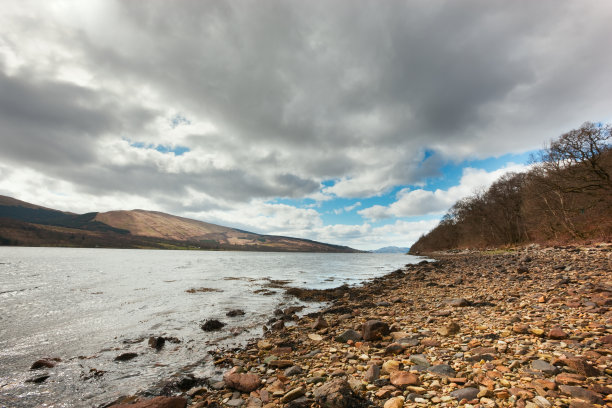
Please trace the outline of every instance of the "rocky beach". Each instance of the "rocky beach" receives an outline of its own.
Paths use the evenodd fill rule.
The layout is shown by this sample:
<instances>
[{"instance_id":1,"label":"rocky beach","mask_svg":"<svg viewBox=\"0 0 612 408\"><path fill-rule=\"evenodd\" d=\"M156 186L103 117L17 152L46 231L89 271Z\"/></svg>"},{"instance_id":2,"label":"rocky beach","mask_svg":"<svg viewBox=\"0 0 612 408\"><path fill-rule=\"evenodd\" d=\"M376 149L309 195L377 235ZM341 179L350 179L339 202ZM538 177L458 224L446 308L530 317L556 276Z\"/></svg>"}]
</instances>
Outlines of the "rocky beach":
<instances>
[{"instance_id":1,"label":"rocky beach","mask_svg":"<svg viewBox=\"0 0 612 408\"><path fill-rule=\"evenodd\" d=\"M135 408L152 407L356 407L377 406L387 408L426 406L504 407L612 407L612 244L542 248L535 246L506 250L480 251L456 251L432 254L433 261L410 265L361 286L322 290L288 289L288 293L303 300L328 301L328 306L320 312L299 316L296 309L278 310L265 327L263 337L239 349L213 351L213 358L220 379L175 378L141 396L127 397L106 406Z\"/></svg>"}]
</instances>

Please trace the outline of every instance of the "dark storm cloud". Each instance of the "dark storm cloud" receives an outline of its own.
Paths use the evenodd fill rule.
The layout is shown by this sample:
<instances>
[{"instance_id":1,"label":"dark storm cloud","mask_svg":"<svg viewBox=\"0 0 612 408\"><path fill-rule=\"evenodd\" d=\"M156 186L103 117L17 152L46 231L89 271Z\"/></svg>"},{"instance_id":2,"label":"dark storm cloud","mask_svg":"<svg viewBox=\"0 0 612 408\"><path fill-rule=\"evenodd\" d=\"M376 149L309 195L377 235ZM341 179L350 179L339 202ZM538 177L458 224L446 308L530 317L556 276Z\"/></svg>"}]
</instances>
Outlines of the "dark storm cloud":
<instances>
[{"instance_id":1,"label":"dark storm cloud","mask_svg":"<svg viewBox=\"0 0 612 408\"><path fill-rule=\"evenodd\" d=\"M414 184L436 175L446 160L477 156L483 157L541 147L542 142L586 120L609 120L612 79L609 74L612 5L602 2L539 1L535 2L471 1L387 1L223 1L170 3L154 0L95 3L95 15L56 16L39 15L46 24L31 24L36 18L12 19L7 44L17 44L20 38L46 39L74 54L66 60L91 74L101 86L89 89L57 80L53 71L0 76L0 114L4 159L27 161L42 171L54 173L89 190L122 190L144 195L155 192L181 195L191 189L231 200L246 201L252 198L297 197L315 193L324 179L342 180L333 193L354 197L380 193L396 185ZM164 109L182 111L192 123L209 122L215 130L185 136L181 143L191 150L191 158L208 154L234 157L235 163L209 164L169 171L149 155L144 163L110 164L100 141L125 138L145 143L174 142L151 123L165 116ZM65 163L91 163L78 174L65 167ZM434 154L423 163L423 152ZM62 64L62 54L53 55Z\"/></svg>"}]
</instances>

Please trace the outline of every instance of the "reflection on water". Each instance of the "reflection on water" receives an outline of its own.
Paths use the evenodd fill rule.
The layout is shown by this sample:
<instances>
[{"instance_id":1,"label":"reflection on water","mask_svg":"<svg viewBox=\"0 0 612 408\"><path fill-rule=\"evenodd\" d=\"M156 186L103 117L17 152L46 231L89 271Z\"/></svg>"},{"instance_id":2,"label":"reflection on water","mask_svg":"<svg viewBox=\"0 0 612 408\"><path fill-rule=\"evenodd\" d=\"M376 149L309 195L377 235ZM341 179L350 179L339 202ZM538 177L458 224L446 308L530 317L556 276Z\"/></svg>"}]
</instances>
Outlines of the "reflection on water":
<instances>
[{"instance_id":1,"label":"reflection on water","mask_svg":"<svg viewBox=\"0 0 612 408\"><path fill-rule=\"evenodd\" d=\"M410 256L394 254L318 254L164 251L102 249L37 248L0 247L0 406L28 407L41 404L58 407L93 406L145 389L189 365L189 371L199 375L211 375L206 350L224 345L239 344L261 333L261 327L276 308L300 304L296 300L283 295L283 285L314 288L326 288L355 283L381 275L418 260ZM44 357L57 357L63 360L53 368L29 371L33 362ZM200 323L209 318L219 319L228 325L218 332L202 332ZM175 338L181 342L167 342L160 351L148 347L148 336ZM128 351L137 353L137 358L122 362L114 361L115 357ZM227 318L226 312L241 308L246 314ZM25 382L43 375L50 376L40 384Z\"/></svg>"}]
</instances>

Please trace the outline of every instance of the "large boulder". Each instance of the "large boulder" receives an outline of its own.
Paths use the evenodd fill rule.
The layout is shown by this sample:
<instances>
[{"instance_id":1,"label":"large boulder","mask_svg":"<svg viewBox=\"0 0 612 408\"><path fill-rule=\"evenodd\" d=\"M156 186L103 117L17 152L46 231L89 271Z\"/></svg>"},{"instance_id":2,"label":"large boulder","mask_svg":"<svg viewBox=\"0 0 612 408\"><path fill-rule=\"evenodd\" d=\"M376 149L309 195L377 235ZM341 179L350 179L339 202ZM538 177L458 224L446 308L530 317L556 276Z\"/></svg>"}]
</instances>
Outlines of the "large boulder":
<instances>
[{"instance_id":1,"label":"large boulder","mask_svg":"<svg viewBox=\"0 0 612 408\"><path fill-rule=\"evenodd\" d=\"M363 324L362 330L362 334L363 340L368 341L379 340L384 336L389 335L390 331L389 325L387 323L377 320L370 320Z\"/></svg>"}]
</instances>

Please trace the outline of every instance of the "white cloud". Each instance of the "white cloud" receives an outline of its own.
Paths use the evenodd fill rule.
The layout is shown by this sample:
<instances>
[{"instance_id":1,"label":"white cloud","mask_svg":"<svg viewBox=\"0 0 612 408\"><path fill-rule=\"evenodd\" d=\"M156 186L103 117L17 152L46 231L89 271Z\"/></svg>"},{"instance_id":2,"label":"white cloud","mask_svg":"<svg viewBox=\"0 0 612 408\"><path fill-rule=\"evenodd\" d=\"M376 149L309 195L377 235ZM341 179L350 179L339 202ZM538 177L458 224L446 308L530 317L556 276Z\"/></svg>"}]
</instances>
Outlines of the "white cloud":
<instances>
[{"instance_id":1,"label":"white cloud","mask_svg":"<svg viewBox=\"0 0 612 408\"><path fill-rule=\"evenodd\" d=\"M360 215L371 220L377 220L394 217L409 217L443 213L453 205L458 200L472 194L478 189L486 189L501 176L509 172L521 172L528 169L526 165L509 164L505 167L490 172L480 169L464 168L459 184L446 190L439 189L432 191L421 189L412 190L404 189L398 192L396 201L388 206L377 205L358 211Z\"/></svg>"}]
</instances>

